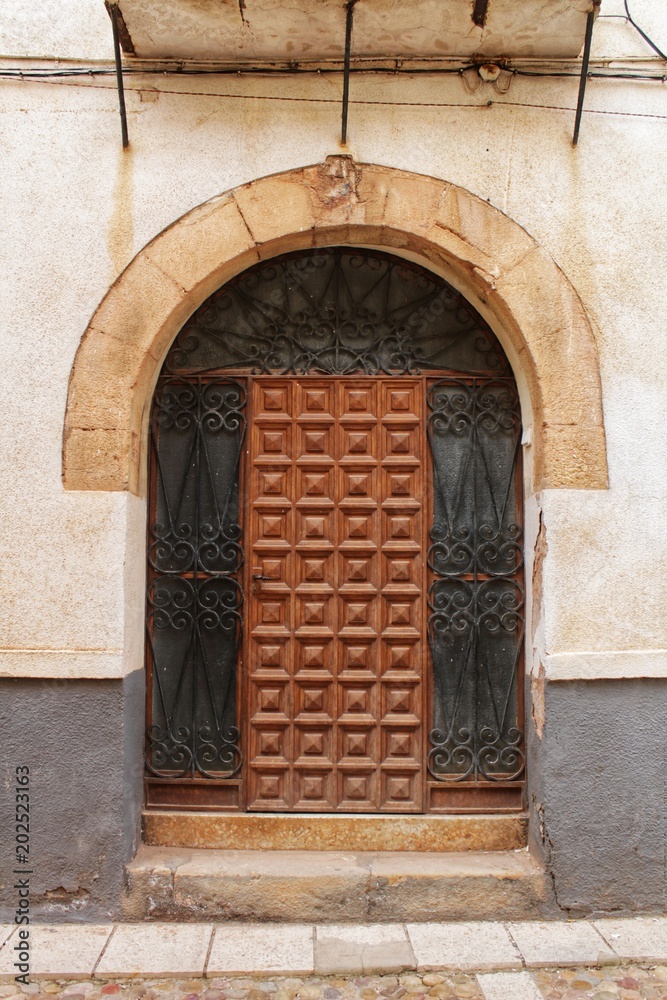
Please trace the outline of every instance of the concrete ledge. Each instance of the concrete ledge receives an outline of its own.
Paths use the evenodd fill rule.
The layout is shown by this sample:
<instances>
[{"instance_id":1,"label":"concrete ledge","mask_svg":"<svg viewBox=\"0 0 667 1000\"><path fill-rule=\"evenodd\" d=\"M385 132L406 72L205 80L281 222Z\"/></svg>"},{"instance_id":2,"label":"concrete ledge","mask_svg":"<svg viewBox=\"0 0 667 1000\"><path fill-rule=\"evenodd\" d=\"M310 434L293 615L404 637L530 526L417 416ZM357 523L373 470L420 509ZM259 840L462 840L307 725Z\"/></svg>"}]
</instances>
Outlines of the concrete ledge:
<instances>
[{"instance_id":1,"label":"concrete ledge","mask_svg":"<svg viewBox=\"0 0 667 1000\"><path fill-rule=\"evenodd\" d=\"M283 922L368 923L499 918L510 912L518 920L551 914L553 905L547 877L526 851L417 853L403 852L251 851L195 850L142 846L126 870L125 918L132 920L253 920Z\"/></svg>"},{"instance_id":2,"label":"concrete ledge","mask_svg":"<svg viewBox=\"0 0 667 1000\"><path fill-rule=\"evenodd\" d=\"M426 816L318 814L224 814L212 812L144 811L143 816L143 840L147 845L234 850L380 851L437 852L448 851L507 851L525 847L527 842L527 814L489 815L432 815Z\"/></svg>"}]
</instances>

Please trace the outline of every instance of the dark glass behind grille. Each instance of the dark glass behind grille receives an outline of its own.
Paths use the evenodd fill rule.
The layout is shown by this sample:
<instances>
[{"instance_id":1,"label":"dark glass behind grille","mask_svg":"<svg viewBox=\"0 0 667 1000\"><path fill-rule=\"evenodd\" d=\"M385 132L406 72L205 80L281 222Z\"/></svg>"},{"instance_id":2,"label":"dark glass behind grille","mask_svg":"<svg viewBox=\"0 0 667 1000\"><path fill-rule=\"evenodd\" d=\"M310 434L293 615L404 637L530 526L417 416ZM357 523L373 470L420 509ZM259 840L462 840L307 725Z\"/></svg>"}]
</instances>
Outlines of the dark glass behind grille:
<instances>
[{"instance_id":1,"label":"dark glass behind grille","mask_svg":"<svg viewBox=\"0 0 667 1000\"><path fill-rule=\"evenodd\" d=\"M442 369L474 373L505 373L508 364L487 327L461 295L440 278L411 263L368 251L339 248L314 251L267 262L239 276L210 297L187 323L168 355L166 364L169 371L236 369L260 373L302 374L314 371L340 375L354 372L398 374Z\"/></svg>"},{"instance_id":2,"label":"dark glass behind grille","mask_svg":"<svg viewBox=\"0 0 667 1000\"><path fill-rule=\"evenodd\" d=\"M151 427L154 456L155 519L149 532L148 636L153 662L152 687L152 725L149 731L148 768L153 774L185 775L231 773L240 767L236 707L236 668L241 635L242 592L239 576L243 561L239 515L239 462L245 427L245 387L229 379L207 381L160 380L154 402Z\"/></svg>"},{"instance_id":3,"label":"dark glass behind grille","mask_svg":"<svg viewBox=\"0 0 667 1000\"><path fill-rule=\"evenodd\" d=\"M428 560L431 576L428 631L434 671L434 718L428 769L437 780L517 778L522 772L524 759L520 731L517 727L519 658L523 639L523 591L519 577L522 567L521 531L517 514L516 459L520 441L520 416L516 386L508 379L439 379L428 391L428 431L433 460L434 512Z\"/></svg>"}]
</instances>

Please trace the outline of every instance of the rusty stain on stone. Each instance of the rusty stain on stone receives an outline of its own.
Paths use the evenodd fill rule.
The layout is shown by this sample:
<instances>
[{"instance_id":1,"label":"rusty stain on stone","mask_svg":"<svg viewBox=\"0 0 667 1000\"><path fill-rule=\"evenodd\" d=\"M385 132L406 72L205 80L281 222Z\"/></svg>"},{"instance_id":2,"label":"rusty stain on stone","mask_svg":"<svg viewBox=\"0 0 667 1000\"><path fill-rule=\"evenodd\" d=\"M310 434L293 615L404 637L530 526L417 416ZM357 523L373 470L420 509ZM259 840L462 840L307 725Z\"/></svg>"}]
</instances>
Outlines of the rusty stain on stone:
<instances>
[{"instance_id":1,"label":"rusty stain on stone","mask_svg":"<svg viewBox=\"0 0 667 1000\"><path fill-rule=\"evenodd\" d=\"M527 818L522 814L486 816L438 815L391 816L373 815L348 816L334 815L286 815L191 813L172 811L145 812L143 818L145 843L157 846L163 845L188 848L217 848L231 850L390 851L502 851L518 849L526 845Z\"/></svg>"}]
</instances>

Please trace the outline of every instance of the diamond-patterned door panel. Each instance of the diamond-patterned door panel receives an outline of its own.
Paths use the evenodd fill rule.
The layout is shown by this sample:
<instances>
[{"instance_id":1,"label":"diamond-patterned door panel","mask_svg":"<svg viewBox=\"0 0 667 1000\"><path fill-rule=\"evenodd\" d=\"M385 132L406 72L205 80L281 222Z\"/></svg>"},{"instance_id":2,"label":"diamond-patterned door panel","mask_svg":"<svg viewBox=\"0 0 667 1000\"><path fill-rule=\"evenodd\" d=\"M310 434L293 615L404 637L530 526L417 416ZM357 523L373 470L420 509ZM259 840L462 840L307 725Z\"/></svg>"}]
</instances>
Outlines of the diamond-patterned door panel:
<instances>
[{"instance_id":1,"label":"diamond-patterned door panel","mask_svg":"<svg viewBox=\"0 0 667 1000\"><path fill-rule=\"evenodd\" d=\"M252 428L247 483L251 531L247 546L252 594L247 660L248 808L256 810L420 812L423 804L423 648L425 549L422 524L424 440L423 429L423 380L416 378L309 378L256 377L252 384Z\"/></svg>"}]
</instances>

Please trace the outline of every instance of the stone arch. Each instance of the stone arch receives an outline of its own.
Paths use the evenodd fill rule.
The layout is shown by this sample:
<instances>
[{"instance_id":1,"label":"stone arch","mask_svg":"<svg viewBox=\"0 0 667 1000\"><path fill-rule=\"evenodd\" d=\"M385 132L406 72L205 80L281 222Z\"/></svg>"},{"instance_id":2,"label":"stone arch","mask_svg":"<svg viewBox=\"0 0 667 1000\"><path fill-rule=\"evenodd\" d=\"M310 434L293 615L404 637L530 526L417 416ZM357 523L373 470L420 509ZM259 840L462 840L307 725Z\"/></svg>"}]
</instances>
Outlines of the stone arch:
<instances>
[{"instance_id":1,"label":"stone arch","mask_svg":"<svg viewBox=\"0 0 667 1000\"><path fill-rule=\"evenodd\" d=\"M435 178L333 156L323 163L256 180L202 204L172 224L138 253L101 302L82 338L70 378L63 446L63 480L65 489L144 492L146 421L155 382L168 347L188 316L218 287L256 261L295 249L341 244L377 247L408 256L436 270L460 289L493 327L513 364L526 409L531 410L533 434L533 488L605 488L608 484L598 353L592 329L578 295L554 261L527 232L500 211L460 187Z\"/></svg>"}]
</instances>

